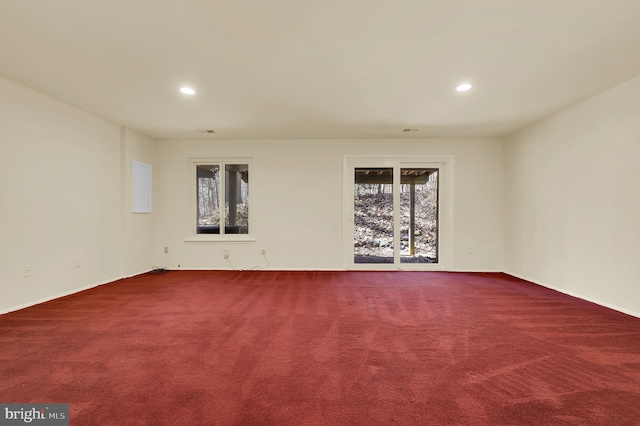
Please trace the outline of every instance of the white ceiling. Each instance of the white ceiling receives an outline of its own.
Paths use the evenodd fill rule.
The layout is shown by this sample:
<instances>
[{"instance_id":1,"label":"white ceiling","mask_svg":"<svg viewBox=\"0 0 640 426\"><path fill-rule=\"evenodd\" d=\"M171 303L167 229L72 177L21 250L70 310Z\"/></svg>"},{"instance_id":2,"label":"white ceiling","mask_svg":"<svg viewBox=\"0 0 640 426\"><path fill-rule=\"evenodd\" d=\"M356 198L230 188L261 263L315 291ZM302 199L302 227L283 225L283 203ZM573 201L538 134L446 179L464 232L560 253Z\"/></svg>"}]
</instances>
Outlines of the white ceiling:
<instances>
[{"instance_id":1,"label":"white ceiling","mask_svg":"<svg viewBox=\"0 0 640 426\"><path fill-rule=\"evenodd\" d=\"M640 0L263 0L0 0L0 75L109 120L158 138L366 138L502 136L634 77L640 75ZM460 95L453 89L461 80L474 82L474 90ZM177 91L182 84L191 84L199 93L190 99ZM202 135L194 129L216 129L216 135ZM401 133L402 128L418 128L419 132Z\"/></svg>"}]
</instances>

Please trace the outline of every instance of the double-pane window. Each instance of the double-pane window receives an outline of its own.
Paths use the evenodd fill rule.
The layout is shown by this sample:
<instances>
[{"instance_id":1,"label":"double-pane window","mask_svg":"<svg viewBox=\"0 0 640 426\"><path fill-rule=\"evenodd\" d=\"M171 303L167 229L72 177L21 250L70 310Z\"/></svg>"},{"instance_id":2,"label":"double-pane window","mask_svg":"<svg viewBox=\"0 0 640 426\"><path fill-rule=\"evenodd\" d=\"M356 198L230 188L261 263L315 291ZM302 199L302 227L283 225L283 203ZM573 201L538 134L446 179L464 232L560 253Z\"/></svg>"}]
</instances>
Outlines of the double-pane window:
<instances>
[{"instance_id":1,"label":"double-pane window","mask_svg":"<svg viewBox=\"0 0 640 426\"><path fill-rule=\"evenodd\" d=\"M249 234L249 163L240 163L212 162L205 164L196 164L197 217L196 234Z\"/></svg>"}]
</instances>

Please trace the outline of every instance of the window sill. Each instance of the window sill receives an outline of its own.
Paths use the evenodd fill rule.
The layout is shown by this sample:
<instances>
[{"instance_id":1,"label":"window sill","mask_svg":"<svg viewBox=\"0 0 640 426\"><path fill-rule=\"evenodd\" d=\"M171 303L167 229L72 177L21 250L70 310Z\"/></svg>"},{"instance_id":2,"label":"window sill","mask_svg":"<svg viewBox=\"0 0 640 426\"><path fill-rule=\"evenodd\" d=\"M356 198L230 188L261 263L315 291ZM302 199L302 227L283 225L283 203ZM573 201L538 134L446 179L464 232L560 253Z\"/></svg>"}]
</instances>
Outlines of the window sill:
<instances>
[{"instance_id":1,"label":"window sill","mask_svg":"<svg viewBox=\"0 0 640 426\"><path fill-rule=\"evenodd\" d=\"M194 243L203 242L207 243L214 242L226 242L249 243L253 243L257 240L255 238L249 235L239 235L235 234L219 235L205 234L203 235L194 235L187 238L186 237L184 241L188 243Z\"/></svg>"}]
</instances>

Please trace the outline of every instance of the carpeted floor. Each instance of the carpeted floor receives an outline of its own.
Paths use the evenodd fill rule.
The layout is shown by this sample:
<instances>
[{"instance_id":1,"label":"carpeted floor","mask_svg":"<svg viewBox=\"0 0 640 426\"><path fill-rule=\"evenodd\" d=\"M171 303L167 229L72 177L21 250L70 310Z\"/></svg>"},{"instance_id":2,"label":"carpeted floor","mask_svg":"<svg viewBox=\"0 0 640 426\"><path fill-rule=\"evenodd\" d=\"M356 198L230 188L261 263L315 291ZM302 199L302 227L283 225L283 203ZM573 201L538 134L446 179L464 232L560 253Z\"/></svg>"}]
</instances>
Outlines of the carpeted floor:
<instances>
[{"instance_id":1,"label":"carpeted floor","mask_svg":"<svg viewBox=\"0 0 640 426\"><path fill-rule=\"evenodd\" d=\"M0 402L70 403L71 425L449 425L640 425L640 320L503 274L412 272L270 272L176 271L161 275L145 275L116 282L0 317Z\"/></svg>"}]
</instances>

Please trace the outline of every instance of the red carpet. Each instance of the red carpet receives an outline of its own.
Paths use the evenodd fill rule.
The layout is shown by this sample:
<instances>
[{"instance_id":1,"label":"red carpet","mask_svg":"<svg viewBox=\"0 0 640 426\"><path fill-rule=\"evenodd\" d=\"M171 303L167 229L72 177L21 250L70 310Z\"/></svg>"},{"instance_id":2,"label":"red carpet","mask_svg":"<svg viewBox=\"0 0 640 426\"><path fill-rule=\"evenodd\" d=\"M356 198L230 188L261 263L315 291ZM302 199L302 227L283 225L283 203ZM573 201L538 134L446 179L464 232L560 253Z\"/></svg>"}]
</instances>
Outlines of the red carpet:
<instances>
[{"instance_id":1,"label":"red carpet","mask_svg":"<svg viewBox=\"0 0 640 426\"><path fill-rule=\"evenodd\" d=\"M182 272L130 278L0 317L0 403L70 403L71 425L397 425L640 425L640 320L501 274L395 272Z\"/></svg>"}]
</instances>

